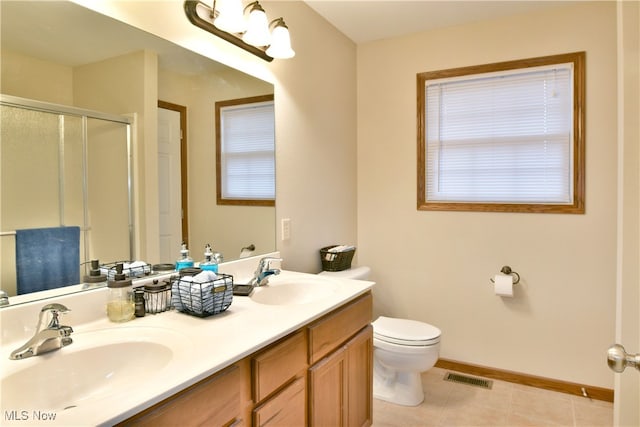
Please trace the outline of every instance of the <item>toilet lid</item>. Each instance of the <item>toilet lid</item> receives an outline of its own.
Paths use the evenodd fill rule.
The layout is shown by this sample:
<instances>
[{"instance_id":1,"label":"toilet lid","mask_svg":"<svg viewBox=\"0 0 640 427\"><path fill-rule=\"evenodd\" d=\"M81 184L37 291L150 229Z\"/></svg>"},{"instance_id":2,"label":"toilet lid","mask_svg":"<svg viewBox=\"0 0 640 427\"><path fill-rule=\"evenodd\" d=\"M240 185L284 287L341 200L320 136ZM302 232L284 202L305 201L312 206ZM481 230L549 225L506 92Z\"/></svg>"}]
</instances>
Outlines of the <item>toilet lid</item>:
<instances>
[{"instance_id":1,"label":"toilet lid","mask_svg":"<svg viewBox=\"0 0 640 427\"><path fill-rule=\"evenodd\" d=\"M413 320L405 319L392 318L381 316L372 323L374 330L374 337L380 340L397 344L415 346L422 346L435 344L439 342L441 333L440 329L429 324Z\"/></svg>"}]
</instances>

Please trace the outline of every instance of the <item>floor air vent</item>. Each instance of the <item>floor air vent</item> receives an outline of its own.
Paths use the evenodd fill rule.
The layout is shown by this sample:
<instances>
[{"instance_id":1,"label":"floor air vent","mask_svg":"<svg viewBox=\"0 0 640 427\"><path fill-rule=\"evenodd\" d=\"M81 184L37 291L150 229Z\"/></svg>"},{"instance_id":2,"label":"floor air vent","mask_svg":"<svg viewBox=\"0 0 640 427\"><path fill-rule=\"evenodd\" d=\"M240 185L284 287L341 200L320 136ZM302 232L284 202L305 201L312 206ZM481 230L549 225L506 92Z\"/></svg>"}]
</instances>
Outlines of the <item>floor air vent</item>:
<instances>
[{"instance_id":1,"label":"floor air vent","mask_svg":"<svg viewBox=\"0 0 640 427\"><path fill-rule=\"evenodd\" d=\"M472 377L464 375L447 372L444 377L444 380L453 382L457 383L470 385L487 389L491 389L492 387L493 381L479 378Z\"/></svg>"}]
</instances>

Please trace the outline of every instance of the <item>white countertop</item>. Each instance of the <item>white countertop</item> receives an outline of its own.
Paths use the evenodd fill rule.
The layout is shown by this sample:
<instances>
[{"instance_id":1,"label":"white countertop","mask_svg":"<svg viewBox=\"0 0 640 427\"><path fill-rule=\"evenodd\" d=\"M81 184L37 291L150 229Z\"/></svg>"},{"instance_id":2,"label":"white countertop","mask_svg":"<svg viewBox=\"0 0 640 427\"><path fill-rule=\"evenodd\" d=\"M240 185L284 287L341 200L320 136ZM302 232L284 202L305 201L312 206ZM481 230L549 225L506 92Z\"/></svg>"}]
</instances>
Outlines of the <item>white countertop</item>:
<instances>
[{"instance_id":1,"label":"white countertop","mask_svg":"<svg viewBox=\"0 0 640 427\"><path fill-rule=\"evenodd\" d=\"M330 278L336 289L330 295L311 302L302 304L274 305L257 303L249 297L234 296L231 306L224 313L204 318L194 317L174 310L154 315L148 314L144 317L120 324L112 323L104 316L97 320L77 325L70 322L62 322L72 326L74 343L69 346L45 355L18 361L8 360L8 355L16 343L21 346L22 342L2 343L2 378L39 362L41 358L53 358L83 346L83 339L96 331L107 329L112 330L142 328L171 331L179 334L180 338L174 349L174 358L180 362L161 369L154 374L136 378L134 374L126 388L101 393L99 398L90 398L77 402L77 406L69 409L55 408L2 408L0 425L38 425L34 410L53 413L56 419L44 421L40 425L110 425L122 421L247 356L366 292L373 286L373 282ZM279 281L306 280L317 275L284 271L272 279L274 287ZM2 387L2 394L12 392ZM139 354L139 358L144 359L147 355ZM61 388L72 385L60 384Z\"/></svg>"}]
</instances>

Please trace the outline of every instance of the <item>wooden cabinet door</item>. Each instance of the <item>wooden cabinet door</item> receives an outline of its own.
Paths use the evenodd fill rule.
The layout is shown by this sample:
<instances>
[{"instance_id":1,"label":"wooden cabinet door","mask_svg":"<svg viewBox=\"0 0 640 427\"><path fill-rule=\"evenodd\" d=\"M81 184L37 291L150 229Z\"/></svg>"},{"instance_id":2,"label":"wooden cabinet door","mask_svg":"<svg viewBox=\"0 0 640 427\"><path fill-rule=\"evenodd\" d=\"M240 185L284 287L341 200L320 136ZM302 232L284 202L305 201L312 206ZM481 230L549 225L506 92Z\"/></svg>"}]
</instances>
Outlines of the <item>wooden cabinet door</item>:
<instances>
[{"instance_id":1,"label":"wooden cabinet door","mask_svg":"<svg viewBox=\"0 0 640 427\"><path fill-rule=\"evenodd\" d=\"M309 372L309 422L310 426L324 426L328 427L345 426L353 427L362 426L366 427L372 425L372 380L373 358L373 327L369 325L336 351L313 366Z\"/></svg>"},{"instance_id":2,"label":"wooden cabinet door","mask_svg":"<svg viewBox=\"0 0 640 427\"><path fill-rule=\"evenodd\" d=\"M315 427L325 426L332 427L345 426L347 422L346 415L346 409L348 389L347 385L348 379L346 347L342 347L319 362L309 370L309 425Z\"/></svg>"},{"instance_id":3,"label":"wooden cabinet door","mask_svg":"<svg viewBox=\"0 0 640 427\"><path fill-rule=\"evenodd\" d=\"M348 342L347 346L348 388L348 426L352 427L363 426L370 426L372 423L372 405L373 385L372 381L373 369L373 327L369 325Z\"/></svg>"}]
</instances>

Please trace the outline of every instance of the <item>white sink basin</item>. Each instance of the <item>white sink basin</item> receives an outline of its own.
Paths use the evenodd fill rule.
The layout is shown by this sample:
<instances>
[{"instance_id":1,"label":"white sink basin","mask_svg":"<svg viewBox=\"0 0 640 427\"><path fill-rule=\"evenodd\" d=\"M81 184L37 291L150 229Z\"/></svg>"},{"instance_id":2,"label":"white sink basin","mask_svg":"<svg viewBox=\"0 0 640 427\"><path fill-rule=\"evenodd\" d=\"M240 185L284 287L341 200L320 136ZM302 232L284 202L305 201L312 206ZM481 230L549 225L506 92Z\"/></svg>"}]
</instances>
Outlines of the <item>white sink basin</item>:
<instances>
[{"instance_id":1,"label":"white sink basin","mask_svg":"<svg viewBox=\"0 0 640 427\"><path fill-rule=\"evenodd\" d=\"M268 285L255 288L250 298L257 303L272 305L293 305L311 303L330 296L336 292L337 286L333 281L317 276L309 276L297 278L284 275L270 278Z\"/></svg>"},{"instance_id":2,"label":"white sink basin","mask_svg":"<svg viewBox=\"0 0 640 427\"><path fill-rule=\"evenodd\" d=\"M73 343L59 350L22 360L14 361L5 360L1 363L10 371L3 374L1 385L1 410L32 409L61 411L82 405L86 401L100 399L119 392L125 400L128 392L137 387L145 387L148 380L160 375L177 361L178 357L172 347L176 343L181 350L189 344L184 338L172 331L160 328L138 327L111 328L72 334Z\"/></svg>"}]
</instances>

